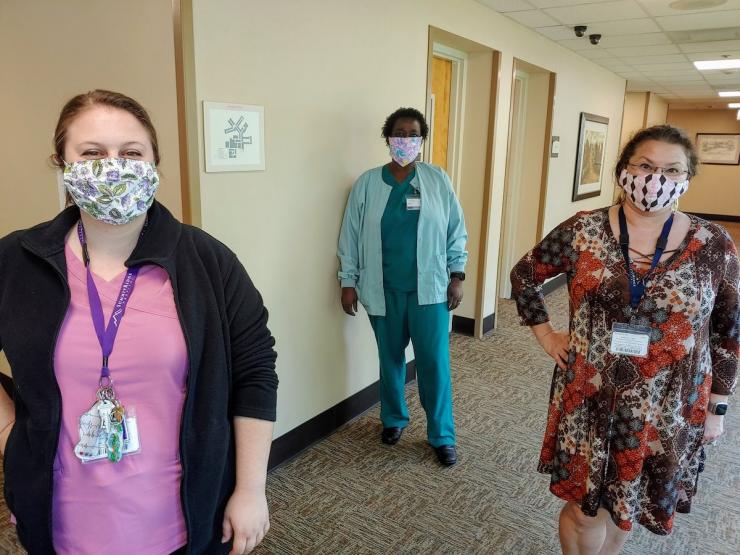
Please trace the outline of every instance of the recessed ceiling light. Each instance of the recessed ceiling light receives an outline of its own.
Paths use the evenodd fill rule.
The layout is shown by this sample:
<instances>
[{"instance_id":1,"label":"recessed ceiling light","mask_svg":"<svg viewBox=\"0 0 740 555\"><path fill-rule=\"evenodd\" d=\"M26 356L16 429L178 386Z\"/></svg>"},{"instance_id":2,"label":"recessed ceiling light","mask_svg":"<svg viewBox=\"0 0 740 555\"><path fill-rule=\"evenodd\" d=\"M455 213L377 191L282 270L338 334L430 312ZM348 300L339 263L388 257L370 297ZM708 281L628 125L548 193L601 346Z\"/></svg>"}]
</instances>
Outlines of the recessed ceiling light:
<instances>
[{"instance_id":1,"label":"recessed ceiling light","mask_svg":"<svg viewBox=\"0 0 740 555\"><path fill-rule=\"evenodd\" d=\"M740 109L740 103L730 103L726 106L731 109Z\"/></svg>"},{"instance_id":2,"label":"recessed ceiling light","mask_svg":"<svg viewBox=\"0 0 740 555\"><path fill-rule=\"evenodd\" d=\"M695 10L712 8L720 6L727 3L727 0L676 0L668 4L670 8L678 10Z\"/></svg>"},{"instance_id":3,"label":"recessed ceiling light","mask_svg":"<svg viewBox=\"0 0 740 555\"><path fill-rule=\"evenodd\" d=\"M712 70L735 69L740 68L740 59L724 59L720 60L694 61L693 63L698 70Z\"/></svg>"},{"instance_id":4,"label":"recessed ceiling light","mask_svg":"<svg viewBox=\"0 0 740 555\"><path fill-rule=\"evenodd\" d=\"M721 97L740 97L740 91L719 91L718 94Z\"/></svg>"}]
</instances>

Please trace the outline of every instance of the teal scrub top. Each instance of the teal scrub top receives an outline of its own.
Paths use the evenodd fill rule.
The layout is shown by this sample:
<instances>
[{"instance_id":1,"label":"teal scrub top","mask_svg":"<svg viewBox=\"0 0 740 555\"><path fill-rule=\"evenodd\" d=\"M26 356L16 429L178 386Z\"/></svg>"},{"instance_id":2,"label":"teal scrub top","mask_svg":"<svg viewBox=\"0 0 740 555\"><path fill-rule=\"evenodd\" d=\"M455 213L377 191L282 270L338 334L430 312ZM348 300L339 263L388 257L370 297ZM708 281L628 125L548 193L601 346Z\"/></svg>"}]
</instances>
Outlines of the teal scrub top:
<instances>
[{"instance_id":1,"label":"teal scrub top","mask_svg":"<svg viewBox=\"0 0 740 555\"><path fill-rule=\"evenodd\" d=\"M417 196L418 192L412 187L411 182L417 173L415 169L399 184L386 165L382 167L382 175L384 182L392 187L388 201L381 220L382 261L383 265L383 281L384 289L388 291L405 292L413 292L417 290L417 234L420 210L408 210L407 205L407 197Z\"/></svg>"}]
</instances>

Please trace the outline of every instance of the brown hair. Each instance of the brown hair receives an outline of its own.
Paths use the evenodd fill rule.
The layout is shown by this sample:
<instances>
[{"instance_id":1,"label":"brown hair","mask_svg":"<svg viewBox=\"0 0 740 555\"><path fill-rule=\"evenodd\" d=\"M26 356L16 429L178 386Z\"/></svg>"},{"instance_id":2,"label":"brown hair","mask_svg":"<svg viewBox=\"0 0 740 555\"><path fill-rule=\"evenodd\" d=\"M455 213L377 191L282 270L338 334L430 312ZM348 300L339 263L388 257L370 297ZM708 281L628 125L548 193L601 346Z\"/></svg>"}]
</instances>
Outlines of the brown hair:
<instances>
[{"instance_id":1,"label":"brown hair","mask_svg":"<svg viewBox=\"0 0 740 555\"><path fill-rule=\"evenodd\" d=\"M50 158L53 165L57 167L63 167L64 153L68 128L72 121L88 108L97 105L106 106L126 111L135 117L144 127L147 131L152 145L155 164L159 164L160 158L156 131L146 110L135 100L121 93L99 89L75 96L65 104L60 114L54 135L53 141L55 153Z\"/></svg>"},{"instance_id":2,"label":"brown hair","mask_svg":"<svg viewBox=\"0 0 740 555\"><path fill-rule=\"evenodd\" d=\"M689 178L693 177L698 173L699 159L697 151L692 141L683 129L667 124L662 124L643 129L634 134L629 141L624 147L617 162L615 169L615 175L618 183L621 174L628 164L629 160L634 154L637 147L645 141L654 140L682 146L686 154L688 165L688 174Z\"/></svg>"}]
</instances>

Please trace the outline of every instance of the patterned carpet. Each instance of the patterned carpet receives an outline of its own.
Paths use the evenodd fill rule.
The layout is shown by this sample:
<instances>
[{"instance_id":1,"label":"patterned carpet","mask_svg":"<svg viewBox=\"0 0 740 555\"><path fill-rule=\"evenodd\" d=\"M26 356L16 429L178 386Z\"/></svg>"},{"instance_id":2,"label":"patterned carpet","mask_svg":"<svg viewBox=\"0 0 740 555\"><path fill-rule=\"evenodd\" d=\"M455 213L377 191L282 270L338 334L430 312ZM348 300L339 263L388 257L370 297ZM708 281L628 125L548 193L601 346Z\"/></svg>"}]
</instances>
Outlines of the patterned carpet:
<instances>
[{"instance_id":1,"label":"patterned carpet","mask_svg":"<svg viewBox=\"0 0 740 555\"><path fill-rule=\"evenodd\" d=\"M552 363L537 347L528 329L517 326L512 302L502 300L497 316L500 327L483 341L456 335L452 339L453 380L460 462L450 469L441 469L425 440L425 425L414 383L407 388L412 421L398 446L390 447L380 444L377 406L268 476L272 529L256 554L352 554L559 554L556 518L562 503L547 490L549 478L535 471L544 426ZM727 418L728 433L721 446L711 448L691 515L678 515L674 533L667 537L656 536L638 527L622 553L629 555L722 555L740 552L740 472L735 464L740 457L740 415L735 408ZM559 326L566 325L567 299L562 289L549 297L549 304ZM0 553L20 554L11 526L0 531ZM7 523L7 509L1 506L0 517Z\"/></svg>"}]
</instances>

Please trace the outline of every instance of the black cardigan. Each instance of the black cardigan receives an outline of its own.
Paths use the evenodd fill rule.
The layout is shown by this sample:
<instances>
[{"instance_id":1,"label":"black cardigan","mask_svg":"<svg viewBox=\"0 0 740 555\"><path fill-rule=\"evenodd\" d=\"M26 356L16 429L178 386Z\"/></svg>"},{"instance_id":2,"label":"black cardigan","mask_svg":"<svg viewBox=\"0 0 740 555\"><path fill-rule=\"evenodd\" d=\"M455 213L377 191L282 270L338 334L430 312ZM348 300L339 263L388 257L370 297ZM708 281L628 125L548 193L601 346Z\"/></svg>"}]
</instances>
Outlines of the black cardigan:
<instances>
[{"instance_id":1,"label":"black cardigan","mask_svg":"<svg viewBox=\"0 0 740 555\"><path fill-rule=\"evenodd\" d=\"M275 367L274 340L267 326L268 315L261 297L235 255L228 248L199 229L181 223L156 201L148 213L148 227L125 265L155 264L166 270L173 286L176 306L186 342L189 364L186 395L179 441L182 469L181 500L188 533L188 554L216 554L229 550L221 544L223 511L235 485L235 451L232 417L243 416L275 421L277 378ZM5 500L17 519L17 530L20 541L31 555L54 554L51 531L53 482L52 471L61 426L61 397L53 366L57 336L68 307L70 297L64 251L65 236L79 218L79 209L70 206L49 222L7 236L0 240L0 349L4 350L12 370L16 421L9 436L4 457Z\"/></svg>"}]
</instances>

